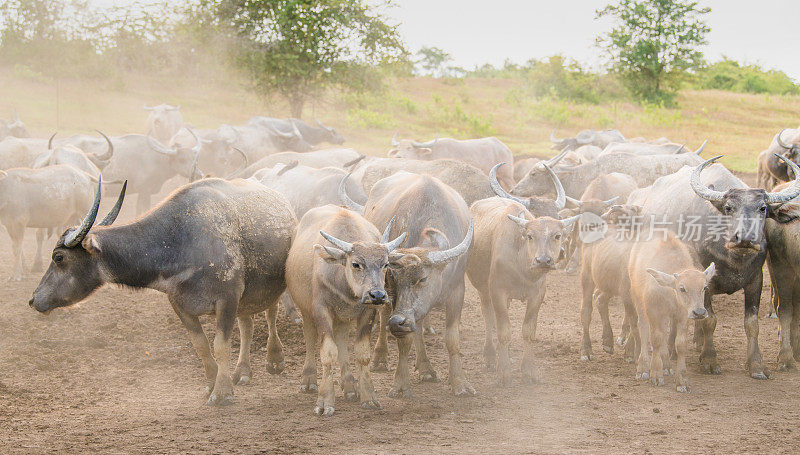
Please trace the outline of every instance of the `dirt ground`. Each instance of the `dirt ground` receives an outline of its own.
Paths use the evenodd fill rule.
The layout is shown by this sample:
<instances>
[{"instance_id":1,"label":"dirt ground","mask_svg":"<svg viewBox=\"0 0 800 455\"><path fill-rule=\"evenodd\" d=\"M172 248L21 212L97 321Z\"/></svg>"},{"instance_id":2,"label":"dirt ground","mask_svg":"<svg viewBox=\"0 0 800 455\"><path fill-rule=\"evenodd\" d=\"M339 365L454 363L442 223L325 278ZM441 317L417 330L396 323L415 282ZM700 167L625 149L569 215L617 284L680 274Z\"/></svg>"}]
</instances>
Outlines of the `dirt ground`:
<instances>
[{"instance_id":1,"label":"dirt ground","mask_svg":"<svg viewBox=\"0 0 800 455\"><path fill-rule=\"evenodd\" d=\"M744 371L745 347L742 293L714 298L719 318L716 337L722 376L700 374L695 351L688 362L692 393L677 394L672 377L661 389L634 379L634 366L624 363L620 351L606 355L600 346L600 322L596 313L591 327L596 359L580 363L579 277L556 272L549 277L547 295L539 319L536 351L542 382L525 386L518 374L510 388L496 387L493 374L483 371L482 348L484 330L476 293L469 285L462 321L462 349L467 376L479 394L472 398L453 398L446 387L447 359L442 335L444 314L437 312L433 323L439 334L427 338L431 359L443 382L422 384L412 372L414 398L406 401L387 397L394 371L373 375L383 410L367 411L337 395L336 414L329 419L312 415L316 396L300 393L299 382L303 351L301 328L280 315L279 332L285 344L286 370L274 377L265 370L266 320L257 318L253 357L254 377L249 385L235 388L235 405L221 408L205 407L202 391L205 385L201 364L164 295L154 291L135 291L107 286L81 304L42 317L26 305L42 274L34 272L22 282L8 282L12 265L9 241L3 232L0 247L0 453L222 453L641 453L796 452L800 447L800 373L775 372L771 381L752 380ZM776 319L761 319L760 343L767 365L774 370L778 347ZM524 309L515 301L511 313L514 326L512 354L516 366L521 358L520 325ZM621 306L611 306L615 332L621 327ZM25 241L25 254L31 257L36 245L30 230ZM767 280L762 298L762 316L770 294ZM396 361L396 347L390 339L390 366ZM121 219L130 218L134 200L130 200Z\"/></svg>"}]
</instances>

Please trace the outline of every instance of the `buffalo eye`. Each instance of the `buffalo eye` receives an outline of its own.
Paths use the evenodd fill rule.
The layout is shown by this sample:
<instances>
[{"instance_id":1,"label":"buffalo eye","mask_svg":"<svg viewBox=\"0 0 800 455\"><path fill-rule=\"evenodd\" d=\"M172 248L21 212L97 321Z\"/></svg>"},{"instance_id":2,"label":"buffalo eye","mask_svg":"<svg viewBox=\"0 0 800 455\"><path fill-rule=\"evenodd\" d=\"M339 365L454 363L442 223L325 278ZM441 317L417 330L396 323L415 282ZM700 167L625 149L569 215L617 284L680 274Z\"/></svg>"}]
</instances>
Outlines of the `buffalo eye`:
<instances>
[{"instance_id":1,"label":"buffalo eye","mask_svg":"<svg viewBox=\"0 0 800 455\"><path fill-rule=\"evenodd\" d=\"M766 205L762 205L759 209L760 212L762 213L766 213L767 209L767 206Z\"/></svg>"},{"instance_id":2,"label":"buffalo eye","mask_svg":"<svg viewBox=\"0 0 800 455\"><path fill-rule=\"evenodd\" d=\"M554 239L556 240L560 240L562 236L561 233L557 233L554 235Z\"/></svg>"},{"instance_id":3,"label":"buffalo eye","mask_svg":"<svg viewBox=\"0 0 800 455\"><path fill-rule=\"evenodd\" d=\"M680 289L681 292L685 293L687 292L687 288L686 290L685 286L681 285L679 289Z\"/></svg>"},{"instance_id":4,"label":"buffalo eye","mask_svg":"<svg viewBox=\"0 0 800 455\"><path fill-rule=\"evenodd\" d=\"M424 277L420 279L417 282L417 284L422 284L426 282L427 281L427 277Z\"/></svg>"},{"instance_id":5,"label":"buffalo eye","mask_svg":"<svg viewBox=\"0 0 800 455\"><path fill-rule=\"evenodd\" d=\"M59 264L63 261L64 257L62 254L57 254L53 255L53 262L57 264Z\"/></svg>"},{"instance_id":6,"label":"buffalo eye","mask_svg":"<svg viewBox=\"0 0 800 455\"><path fill-rule=\"evenodd\" d=\"M359 269L361 268L360 264L359 264L355 262L354 262L351 264L354 269Z\"/></svg>"},{"instance_id":7,"label":"buffalo eye","mask_svg":"<svg viewBox=\"0 0 800 455\"><path fill-rule=\"evenodd\" d=\"M726 206L723 206L723 213L727 214L731 213L732 209L732 207L728 205L724 205Z\"/></svg>"}]
</instances>

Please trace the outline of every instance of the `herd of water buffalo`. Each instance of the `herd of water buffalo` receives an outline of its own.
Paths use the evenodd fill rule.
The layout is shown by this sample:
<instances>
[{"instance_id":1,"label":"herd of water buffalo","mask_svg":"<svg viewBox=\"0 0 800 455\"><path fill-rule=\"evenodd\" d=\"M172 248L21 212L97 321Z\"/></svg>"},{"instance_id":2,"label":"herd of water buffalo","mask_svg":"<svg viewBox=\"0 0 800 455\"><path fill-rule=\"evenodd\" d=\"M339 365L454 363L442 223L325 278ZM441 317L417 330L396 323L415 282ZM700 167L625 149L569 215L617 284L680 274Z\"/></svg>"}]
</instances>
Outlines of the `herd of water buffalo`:
<instances>
[{"instance_id":1,"label":"herd of water buffalo","mask_svg":"<svg viewBox=\"0 0 800 455\"><path fill-rule=\"evenodd\" d=\"M41 313L80 302L105 283L163 291L186 329L206 371L208 404L226 404L233 400L233 385L247 383L252 376L249 357L255 314L266 311L269 334L267 349L268 372L284 370L283 348L276 327L278 300L303 327L306 349L300 389L317 394L316 414L333 415L335 398L334 369L339 366L344 397L368 408L381 408L369 374L388 370L388 334L397 340L398 357L391 397L410 397L409 354L413 344L421 381L438 380L423 343L430 311L444 309L449 388L456 395L476 394L463 369L458 336L467 277L477 291L485 321L484 363L502 386L511 382L509 301L524 301L522 377L537 381L534 340L548 273L559 268L581 272L582 361L593 359L589 327L594 305L603 322L602 348L609 353L623 345L625 360L636 364L636 376L659 385L674 372L677 391L690 391L686 370L689 319L694 319L694 337L705 372L720 374L713 337L716 325L712 296L743 290L748 373L754 378L770 378L758 346L758 316L765 260L769 268L780 327L779 369L795 369L800 353L800 257L800 203L800 128L780 131L758 159L760 188L750 188L722 165L700 157L706 143L695 151L667 140L626 139L618 130L582 131L573 138L551 139L558 155L549 159L517 155L496 138L460 140L437 137L426 143L393 138L387 158L368 157L348 148L320 148L320 143L341 144L345 141L331 126L257 116L244 125L196 131L184 123L178 106L152 106L144 134L30 138L20 118L0 122L0 218L11 238L15 263L13 279L21 279L28 270L20 247L26 228L35 228L38 244L31 270L42 269L41 251L44 240L61 231L45 274L28 303ZM175 175L191 180L150 210L150 199ZM626 312L619 338L614 339L608 308L612 298L620 299ZM137 193L137 219L114 226L126 194ZM116 204L100 222L96 223L103 189L119 194ZM230 376L231 335L236 321L242 338L237 366ZM213 352L198 317L216 315ZM349 370L348 337L354 320L356 376ZM369 345L377 319L377 343ZM323 370L318 382L317 349Z\"/></svg>"}]
</instances>

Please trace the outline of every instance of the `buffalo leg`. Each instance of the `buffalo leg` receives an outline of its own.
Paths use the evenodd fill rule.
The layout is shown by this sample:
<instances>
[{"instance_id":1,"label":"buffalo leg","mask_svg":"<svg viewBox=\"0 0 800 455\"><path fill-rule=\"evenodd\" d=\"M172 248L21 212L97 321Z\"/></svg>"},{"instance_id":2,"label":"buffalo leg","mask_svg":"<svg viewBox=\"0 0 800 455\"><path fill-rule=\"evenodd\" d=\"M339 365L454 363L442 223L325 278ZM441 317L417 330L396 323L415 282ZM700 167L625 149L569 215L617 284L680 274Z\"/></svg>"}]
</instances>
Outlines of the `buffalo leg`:
<instances>
[{"instance_id":1,"label":"buffalo leg","mask_svg":"<svg viewBox=\"0 0 800 455\"><path fill-rule=\"evenodd\" d=\"M660 321L655 318L651 318L648 314L648 320L650 328L650 340L653 352L650 360L649 371L651 383L657 386L662 386L664 383L664 366L663 361L666 351L666 346L664 332L664 321Z\"/></svg>"},{"instance_id":2,"label":"buffalo leg","mask_svg":"<svg viewBox=\"0 0 800 455\"><path fill-rule=\"evenodd\" d=\"M281 296L280 300L283 306L285 314L288 319L296 324L300 324L302 321L299 311L296 306L289 293L285 291Z\"/></svg>"},{"instance_id":3,"label":"buffalo leg","mask_svg":"<svg viewBox=\"0 0 800 455\"><path fill-rule=\"evenodd\" d=\"M638 357L641 344L641 340L638 328L638 314L631 298L630 294L626 293L621 298L625 314L623 324L623 336L625 336L624 351L624 361L627 363L633 363ZM625 325L627 322L627 335L625 335Z\"/></svg>"},{"instance_id":4,"label":"buffalo leg","mask_svg":"<svg viewBox=\"0 0 800 455\"><path fill-rule=\"evenodd\" d=\"M348 344L348 333L349 323L336 320L333 325L333 330L334 340L337 348L341 377L341 384L345 400L350 401L354 401L358 399L357 385L356 380L350 370Z\"/></svg>"},{"instance_id":5,"label":"buffalo leg","mask_svg":"<svg viewBox=\"0 0 800 455\"><path fill-rule=\"evenodd\" d=\"M698 325L700 328L699 333L702 338L703 343L700 358L700 362L701 366L706 373L713 374L721 374L721 368L717 361L717 353L714 345L713 336L717 322L717 318L713 310L712 300L713 294L709 289L705 294L705 307L708 313L706 318L697 321L695 326L696 336L698 332Z\"/></svg>"},{"instance_id":6,"label":"buffalo leg","mask_svg":"<svg viewBox=\"0 0 800 455\"><path fill-rule=\"evenodd\" d=\"M371 377L369 365L370 361L370 337L376 311L372 310L362 311L357 320L356 336L354 353L358 367L358 395L363 409L381 409L381 404L377 399Z\"/></svg>"},{"instance_id":7,"label":"buffalo leg","mask_svg":"<svg viewBox=\"0 0 800 455\"><path fill-rule=\"evenodd\" d=\"M639 352L636 373L636 379L649 380L650 358L650 326L649 321L644 313L642 302L636 301L635 303L637 315L639 339ZM631 325L631 331L636 330Z\"/></svg>"},{"instance_id":8,"label":"buffalo leg","mask_svg":"<svg viewBox=\"0 0 800 455\"><path fill-rule=\"evenodd\" d=\"M777 311L779 320L779 327L780 347L778 357L778 369L783 371L796 369L791 340L792 323L794 316L793 290L794 284L794 272L790 269L788 270L774 270L771 274L771 278L773 282L773 293L777 295L778 301Z\"/></svg>"},{"instance_id":9,"label":"buffalo leg","mask_svg":"<svg viewBox=\"0 0 800 455\"><path fill-rule=\"evenodd\" d=\"M318 390L317 383L316 355L318 332L314 318L310 315L303 314L302 321L303 332L306 351L303 368L301 375L301 391L307 393L312 393Z\"/></svg>"},{"instance_id":10,"label":"buffalo leg","mask_svg":"<svg viewBox=\"0 0 800 455\"><path fill-rule=\"evenodd\" d=\"M411 334L413 337L413 342L416 353L416 361L415 368L419 373L421 381L426 382L434 382L438 381L438 377L427 355L426 347L424 341L424 329L418 330ZM423 328L428 318L427 317L422 320L420 324Z\"/></svg>"},{"instance_id":11,"label":"buffalo leg","mask_svg":"<svg viewBox=\"0 0 800 455\"><path fill-rule=\"evenodd\" d=\"M372 372L383 372L388 371L388 351L387 328L387 322L392 309L391 305L385 305L379 312L378 336L374 350L372 354L372 358L370 368Z\"/></svg>"},{"instance_id":12,"label":"buffalo leg","mask_svg":"<svg viewBox=\"0 0 800 455\"><path fill-rule=\"evenodd\" d=\"M580 312L582 328L582 340L580 354L581 361L588 361L593 358L592 343L590 333L590 326L593 308L593 302L595 290L595 285L587 264L584 264L581 275L582 296Z\"/></svg>"},{"instance_id":13,"label":"buffalo leg","mask_svg":"<svg viewBox=\"0 0 800 455\"><path fill-rule=\"evenodd\" d=\"M770 371L763 365L762 356L758 345L759 327L758 315L763 281L761 274L759 273L757 278L744 287L745 299L744 324L747 340L747 357L746 366L751 377L757 379L767 379L771 377Z\"/></svg>"},{"instance_id":14,"label":"buffalo leg","mask_svg":"<svg viewBox=\"0 0 800 455\"><path fill-rule=\"evenodd\" d=\"M501 386L508 386L511 382L511 362L509 348L511 337L511 332L510 321L508 313L508 298L505 292L501 289L493 289L491 293L492 304L497 330L498 347L497 348L497 363L496 372L497 384Z\"/></svg>"},{"instance_id":15,"label":"buffalo leg","mask_svg":"<svg viewBox=\"0 0 800 455\"><path fill-rule=\"evenodd\" d=\"M335 396L334 381L333 377L334 367L337 363L339 354L337 346L334 339L334 331L335 329L333 319L326 309L320 304L314 301L313 308L321 310L314 311L314 317L318 331L318 335L321 339L320 356L322 367L322 373L321 382L319 387L318 396L314 412L318 415L327 416L331 416L334 412Z\"/></svg>"},{"instance_id":16,"label":"buffalo leg","mask_svg":"<svg viewBox=\"0 0 800 455\"><path fill-rule=\"evenodd\" d=\"M527 301L526 310L522 326L523 350L523 356L521 364L521 369L524 380L528 382L538 382L540 379L536 369L534 358L534 343L537 326L539 310L544 299L546 288L544 278L542 278Z\"/></svg>"},{"instance_id":17,"label":"buffalo leg","mask_svg":"<svg viewBox=\"0 0 800 455\"><path fill-rule=\"evenodd\" d=\"M459 349L460 331L460 323L465 291L465 285L462 277L461 280L451 292L446 303L445 309L446 313L445 343L449 356L449 382L453 393L458 396L471 395L475 395L476 392L466 379L462 366L462 356Z\"/></svg>"},{"instance_id":18,"label":"buffalo leg","mask_svg":"<svg viewBox=\"0 0 800 455\"><path fill-rule=\"evenodd\" d=\"M613 330L610 322L609 307L610 296L608 294L600 292L597 296L596 304L601 318L603 327L602 338L602 346L604 351L610 354L614 352Z\"/></svg>"},{"instance_id":19,"label":"buffalo leg","mask_svg":"<svg viewBox=\"0 0 800 455\"><path fill-rule=\"evenodd\" d=\"M493 339L495 330L495 317L494 312L489 294L485 291L479 291L481 310L484 319L485 327L484 360L487 371L491 371L495 370L497 357L495 344Z\"/></svg>"},{"instance_id":20,"label":"buffalo leg","mask_svg":"<svg viewBox=\"0 0 800 455\"><path fill-rule=\"evenodd\" d=\"M206 379L208 382L206 389L206 398L210 395L212 390L214 389L215 381L218 371L218 367L216 362L212 356L208 339L203 331L202 326L197 316L191 315L185 312L177 301L170 298L170 301L174 310L184 326L187 330L191 342L202 362L205 372Z\"/></svg>"},{"instance_id":21,"label":"buffalo leg","mask_svg":"<svg viewBox=\"0 0 800 455\"><path fill-rule=\"evenodd\" d=\"M217 362L218 368L214 387L208 399L207 404L212 405L224 405L232 403L233 399L233 385L230 374L231 337L236 314L238 299L219 300L216 305L216 332L214 340L214 356Z\"/></svg>"},{"instance_id":22,"label":"buffalo leg","mask_svg":"<svg viewBox=\"0 0 800 455\"><path fill-rule=\"evenodd\" d=\"M236 367L232 379L234 384L240 385L244 385L248 384L252 376L250 361L250 350L252 342L254 324L253 315L247 315L237 317L240 334L240 343L239 356Z\"/></svg>"},{"instance_id":23,"label":"buffalo leg","mask_svg":"<svg viewBox=\"0 0 800 455\"><path fill-rule=\"evenodd\" d=\"M683 317L677 317L673 324L675 328L675 337L674 341L676 357L675 364L676 390L683 393L689 392L690 388L687 376L686 359L688 352L688 321Z\"/></svg>"},{"instance_id":24,"label":"buffalo leg","mask_svg":"<svg viewBox=\"0 0 800 455\"><path fill-rule=\"evenodd\" d=\"M282 372L285 366L283 351L283 345L277 331L277 318L278 306L276 301L267 310L268 337L267 346L267 371L271 374L278 374Z\"/></svg>"},{"instance_id":25,"label":"buffalo leg","mask_svg":"<svg viewBox=\"0 0 800 455\"><path fill-rule=\"evenodd\" d=\"M46 231L45 229L37 229L36 232L37 249L31 269L32 272L38 272L42 271L43 267L42 254L42 249Z\"/></svg>"},{"instance_id":26,"label":"buffalo leg","mask_svg":"<svg viewBox=\"0 0 800 455\"><path fill-rule=\"evenodd\" d=\"M404 336L397 339L398 351L398 361L395 373L394 385L389 392L390 397L397 398L411 398L412 396L409 374L409 370L408 359L412 343L410 336Z\"/></svg>"},{"instance_id":27,"label":"buffalo leg","mask_svg":"<svg viewBox=\"0 0 800 455\"><path fill-rule=\"evenodd\" d=\"M14 270L13 274L10 278L10 281L21 281L24 277L24 262L22 250L22 243L24 238L25 228L24 226L6 226L6 229L12 242L12 249L14 260Z\"/></svg>"},{"instance_id":28,"label":"buffalo leg","mask_svg":"<svg viewBox=\"0 0 800 455\"><path fill-rule=\"evenodd\" d=\"M795 277L793 280L793 294L792 303L794 307L790 333L790 342L794 355L794 360L800 362L800 279Z\"/></svg>"}]
</instances>

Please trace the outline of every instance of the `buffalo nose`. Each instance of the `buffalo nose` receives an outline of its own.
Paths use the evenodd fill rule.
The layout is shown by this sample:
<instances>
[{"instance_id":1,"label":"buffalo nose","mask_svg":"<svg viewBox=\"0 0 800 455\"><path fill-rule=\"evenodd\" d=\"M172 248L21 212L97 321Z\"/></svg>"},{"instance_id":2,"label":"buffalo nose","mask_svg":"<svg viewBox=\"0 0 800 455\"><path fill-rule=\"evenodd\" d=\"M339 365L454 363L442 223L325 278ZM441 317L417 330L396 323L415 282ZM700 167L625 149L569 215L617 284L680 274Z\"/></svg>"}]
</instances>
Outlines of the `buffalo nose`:
<instances>
[{"instance_id":1,"label":"buffalo nose","mask_svg":"<svg viewBox=\"0 0 800 455\"><path fill-rule=\"evenodd\" d=\"M545 266L552 267L554 264L554 260L549 256L539 256L535 258L535 260L536 264L540 266Z\"/></svg>"},{"instance_id":2,"label":"buffalo nose","mask_svg":"<svg viewBox=\"0 0 800 455\"><path fill-rule=\"evenodd\" d=\"M389 318L388 322L388 326L393 335L398 336L403 336L411 332L415 331L416 328L413 319L407 317L401 314L394 314Z\"/></svg>"},{"instance_id":3,"label":"buffalo nose","mask_svg":"<svg viewBox=\"0 0 800 455\"><path fill-rule=\"evenodd\" d=\"M707 314L707 310L704 308L700 308L698 309L694 309L692 312L692 317L696 319L700 319L705 317Z\"/></svg>"},{"instance_id":4,"label":"buffalo nose","mask_svg":"<svg viewBox=\"0 0 800 455\"><path fill-rule=\"evenodd\" d=\"M368 295L371 300L371 303L377 304L381 304L385 302L387 298L387 295L385 291L378 289L374 290L368 291Z\"/></svg>"}]
</instances>

